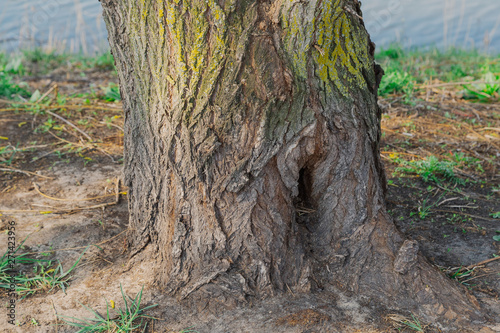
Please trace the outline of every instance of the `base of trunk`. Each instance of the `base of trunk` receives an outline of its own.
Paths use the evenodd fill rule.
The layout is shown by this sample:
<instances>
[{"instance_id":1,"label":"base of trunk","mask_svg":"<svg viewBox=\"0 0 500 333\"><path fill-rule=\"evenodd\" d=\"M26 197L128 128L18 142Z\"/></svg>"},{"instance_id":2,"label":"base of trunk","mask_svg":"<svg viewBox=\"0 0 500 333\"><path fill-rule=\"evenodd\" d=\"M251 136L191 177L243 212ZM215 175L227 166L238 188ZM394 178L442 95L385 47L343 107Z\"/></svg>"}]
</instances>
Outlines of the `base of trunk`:
<instances>
[{"instance_id":1,"label":"base of trunk","mask_svg":"<svg viewBox=\"0 0 500 333\"><path fill-rule=\"evenodd\" d=\"M290 142L253 177L240 173L235 179L241 183L227 183L224 191L218 191L218 196L209 200L205 184L198 184L199 190L187 191L192 195L180 200L176 190L170 200L183 214L177 213L178 219L171 230L158 229L151 240L158 255L154 280L165 292L196 308L217 311L278 295L337 290L363 298L368 302L385 308L412 312L428 322L441 323L448 325L464 325L473 321L485 321L476 299L463 287L455 283L429 264L419 253L418 242L406 240L397 229L385 209L381 171L378 161L361 133L334 133L326 127L315 123L303 131L297 140ZM170 189L182 187L172 181ZM135 244L140 248L148 242Z\"/></svg>"}]
</instances>

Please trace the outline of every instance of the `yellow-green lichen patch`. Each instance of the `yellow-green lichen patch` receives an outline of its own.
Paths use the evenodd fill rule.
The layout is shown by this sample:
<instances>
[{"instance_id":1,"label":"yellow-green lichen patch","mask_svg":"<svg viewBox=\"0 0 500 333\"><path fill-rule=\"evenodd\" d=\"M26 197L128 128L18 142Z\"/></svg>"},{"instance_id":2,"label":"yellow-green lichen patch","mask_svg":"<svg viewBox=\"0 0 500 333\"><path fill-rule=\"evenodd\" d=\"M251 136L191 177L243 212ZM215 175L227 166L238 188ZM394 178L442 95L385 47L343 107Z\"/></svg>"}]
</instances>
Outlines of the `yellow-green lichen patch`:
<instances>
[{"instance_id":1,"label":"yellow-green lichen patch","mask_svg":"<svg viewBox=\"0 0 500 333\"><path fill-rule=\"evenodd\" d=\"M364 80L361 68L368 67L370 63L367 51L367 39L366 34L357 27L352 24L352 19L343 7L341 0L326 0L321 3L321 19L318 23L317 38L317 43L318 47L313 54L317 64L317 75L325 82L331 81L335 86L344 96L348 96L349 87L353 85L364 85Z\"/></svg>"},{"instance_id":2,"label":"yellow-green lichen patch","mask_svg":"<svg viewBox=\"0 0 500 333\"><path fill-rule=\"evenodd\" d=\"M208 5L211 24L210 31L210 40L206 41L204 45L202 45L205 52L210 48L210 55L206 69L203 73L203 77L197 97L200 101L196 104L196 108L191 115L191 121L194 123L198 117L202 114L206 107L210 95L214 88L218 76L224 65L224 61L227 47L226 44L227 22L225 13L215 0L209 0Z\"/></svg>"},{"instance_id":3,"label":"yellow-green lichen patch","mask_svg":"<svg viewBox=\"0 0 500 333\"><path fill-rule=\"evenodd\" d=\"M141 17L143 21L145 21L148 13L146 6L146 0L141 0L142 12L142 13Z\"/></svg>"},{"instance_id":4,"label":"yellow-green lichen patch","mask_svg":"<svg viewBox=\"0 0 500 333\"><path fill-rule=\"evenodd\" d=\"M325 0L314 2L304 3L293 0L285 3L282 8L282 21L285 34L284 41L285 48L292 62L294 69L300 77L305 77L307 70L307 60L310 53L314 62L317 76L326 83L327 90L331 92L333 86L343 95L348 97L350 88L355 85L360 86L364 84L364 79L362 73L363 68L369 68L371 64L367 46L368 37L365 31L353 22L356 18L352 18L350 13L345 8L345 1L339 0Z\"/></svg>"},{"instance_id":5,"label":"yellow-green lichen patch","mask_svg":"<svg viewBox=\"0 0 500 333\"><path fill-rule=\"evenodd\" d=\"M284 40L284 47L291 59L295 71L300 78L307 78L307 60L313 34L315 21L314 11L314 7L315 6L298 1L292 1L284 3L282 10L282 22L285 33Z\"/></svg>"},{"instance_id":6,"label":"yellow-green lichen patch","mask_svg":"<svg viewBox=\"0 0 500 333\"><path fill-rule=\"evenodd\" d=\"M205 16L206 6L202 3L195 1L194 0L189 11L189 15L191 19L189 23L190 27L187 38L192 42L187 44L186 48L189 52L187 62L188 66L191 70L191 75L190 86L191 92L195 90L202 73L202 69L205 64L208 45L207 46L206 36L209 28L209 24Z\"/></svg>"},{"instance_id":7,"label":"yellow-green lichen patch","mask_svg":"<svg viewBox=\"0 0 500 333\"><path fill-rule=\"evenodd\" d=\"M166 23L172 39L172 47L174 50L176 57L176 66L177 77L173 78L175 80L179 79L180 89L183 90L186 85L186 77L187 67L184 56L184 42L185 38L184 33L184 23L183 14L184 10L181 1L183 0L174 0L173 2L167 1L166 6L167 11L166 16Z\"/></svg>"},{"instance_id":8,"label":"yellow-green lichen patch","mask_svg":"<svg viewBox=\"0 0 500 333\"><path fill-rule=\"evenodd\" d=\"M164 15L163 0L157 0L158 12L158 21L159 29L158 33L160 40L160 46L163 46L165 39L165 34L164 19Z\"/></svg>"},{"instance_id":9,"label":"yellow-green lichen patch","mask_svg":"<svg viewBox=\"0 0 500 333\"><path fill-rule=\"evenodd\" d=\"M215 0L209 0L209 5L211 14L214 20L214 26L212 30L212 38L211 42L212 48L210 63L208 70L208 81L209 85L214 84L217 76L220 71L225 54L226 48L226 33L227 27L226 16L224 12Z\"/></svg>"}]
</instances>

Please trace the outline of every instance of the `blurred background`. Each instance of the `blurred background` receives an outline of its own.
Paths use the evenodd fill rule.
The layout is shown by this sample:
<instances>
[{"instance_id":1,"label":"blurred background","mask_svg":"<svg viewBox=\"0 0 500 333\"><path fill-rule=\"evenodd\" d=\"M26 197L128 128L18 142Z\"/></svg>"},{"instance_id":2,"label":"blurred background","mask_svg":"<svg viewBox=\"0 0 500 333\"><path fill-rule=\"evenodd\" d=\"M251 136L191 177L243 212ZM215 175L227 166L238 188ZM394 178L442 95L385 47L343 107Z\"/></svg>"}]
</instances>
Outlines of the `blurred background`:
<instances>
[{"instance_id":1,"label":"blurred background","mask_svg":"<svg viewBox=\"0 0 500 333\"><path fill-rule=\"evenodd\" d=\"M77 53L88 55L102 52L108 49L106 28L102 16L101 5L98 0L0 0L0 51L9 52L21 49L23 50L37 48L41 48L45 51L53 51Z\"/></svg>"},{"instance_id":2,"label":"blurred background","mask_svg":"<svg viewBox=\"0 0 500 333\"><path fill-rule=\"evenodd\" d=\"M482 51L498 53L500 49L500 1L482 0L471 1L461 0L447 0L443 1L427 0L416 1L404 0L365 0L362 7L367 28L377 46L386 48L393 43L399 43L403 48L416 47L437 47L442 50L451 47L477 49ZM106 30L101 13L101 6L98 0L0 0L0 50L9 52L20 49L42 48L46 51L65 51L90 55L107 50Z\"/></svg>"}]
</instances>

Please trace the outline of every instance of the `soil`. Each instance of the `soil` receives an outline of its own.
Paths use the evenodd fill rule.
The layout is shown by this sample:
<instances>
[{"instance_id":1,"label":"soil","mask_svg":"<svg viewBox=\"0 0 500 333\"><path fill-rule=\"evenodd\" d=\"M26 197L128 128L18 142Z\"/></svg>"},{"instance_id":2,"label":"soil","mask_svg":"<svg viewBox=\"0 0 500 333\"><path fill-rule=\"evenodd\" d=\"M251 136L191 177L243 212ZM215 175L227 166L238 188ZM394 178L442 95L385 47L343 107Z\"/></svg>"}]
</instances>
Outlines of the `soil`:
<instances>
[{"instance_id":1,"label":"soil","mask_svg":"<svg viewBox=\"0 0 500 333\"><path fill-rule=\"evenodd\" d=\"M393 318L412 319L411 314L395 309L383 309L368 299L347 293L330 286L321 292L304 295L289 293L264 301L251 301L243 308L233 308L226 304L190 310L183 303L166 296L149 281L150 261L141 259L154 256L150 247L129 261L130 252L127 246L128 209L125 188L119 184L122 170L122 122L119 103L104 103L96 93L90 102L84 97L72 97L55 107L55 96L50 109L90 136L94 142L88 142L82 133L58 118L52 126L46 124L50 114L35 113L28 105L16 112L6 102L0 102L0 123L1 147L17 147L17 154L0 154L0 242L2 255L7 249L7 228L13 220L18 244L25 240L21 251L35 258L59 261L67 271L85 250L82 260L73 272L67 289L41 290L17 302L16 326L9 325L4 314L0 315L0 332L76 332L76 328L60 324L69 317L90 318L94 316L82 304L105 316L107 304L114 300L116 308L124 306L120 286L127 295L134 297L143 289L141 305L157 305L146 313L156 319L149 320L147 332L380 332L413 331ZM417 241L421 251L432 263L472 294L491 321L477 325L476 332L500 332L500 259L500 243L492 238L500 232L500 220L491 215L500 211L500 138L500 104L481 105L463 101L453 93L432 90L414 105L401 104L395 96L380 102L384 112L382 125L385 133L381 147L389 181L387 196L388 207L399 229L409 238ZM455 172L466 184L458 185L447 182L425 182L422 177L397 171L397 158L421 159L431 155L445 159L450 153L462 153L476 159ZM25 78L31 89L45 92L57 84L49 96L60 94L89 93L117 79L111 73L95 71L85 72L85 79L67 81L76 74L67 69L42 77ZM460 329L422 322L426 332L456 331ZM33 266L18 267L21 273L32 274ZM9 301L3 288L0 292L2 305Z\"/></svg>"}]
</instances>

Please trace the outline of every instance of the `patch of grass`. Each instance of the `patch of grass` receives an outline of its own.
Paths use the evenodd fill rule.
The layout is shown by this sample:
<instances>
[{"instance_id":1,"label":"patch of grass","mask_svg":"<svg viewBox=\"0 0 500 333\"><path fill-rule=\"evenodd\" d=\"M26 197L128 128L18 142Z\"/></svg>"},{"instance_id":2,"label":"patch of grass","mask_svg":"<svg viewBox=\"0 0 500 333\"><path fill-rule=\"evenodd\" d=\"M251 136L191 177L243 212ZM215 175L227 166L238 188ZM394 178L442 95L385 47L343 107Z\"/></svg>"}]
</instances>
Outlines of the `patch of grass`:
<instances>
[{"instance_id":1,"label":"patch of grass","mask_svg":"<svg viewBox=\"0 0 500 333\"><path fill-rule=\"evenodd\" d=\"M59 53L52 51L46 51L40 48L25 50L18 54L7 55L0 52L0 71L11 74L25 75L28 74L44 74L62 66L73 67L85 71L93 69L104 71L111 71L115 70L114 59L112 55L109 51L91 56L86 56L79 54L63 53Z\"/></svg>"},{"instance_id":2,"label":"patch of grass","mask_svg":"<svg viewBox=\"0 0 500 333\"><path fill-rule=\"evenodd\" d=\"M8 58L5 54L5 53L0 52L0 70L3 71L4 71L5 64L7 63Z\"/></svg>"},{"instance_id":3,"label":"patch of grass","mask_svg":"<svg viewBox=\"0 0 500 333\"><path fill-rule=\"evenodd\" d=\"M111 102L120 101L121 99L120 90L118 85L114 83L109 83L107 87L104 88L104 94L101 98L107 102Z\"/></svg>"},{"instance_id":4,"label":"patch of grass","mask_svg":"<svg viewBox=\"0 0 500 333\"><path fill-rule=\"evenodd\" d=\"M22 84L18 84L14 82L11 76L5 72L0 71L0 97L11 99L15 99L16 95L19 95L23 97L29 97L30 95L29 91L23 88Z\"/></svg>"},{"instance_id":5,"label":"patch of grass","mask_svg":"<svg viewBox=\"0 0 500 333\"><path fill-rule=\"evenodd\" d=\"M498 212L492 213L491 216L493 218L500 219L500 211Z\"/></svg>"},{"instance_id":6,"label":"patch of grass","mask_svg":"<svg viewBox=\"0 0 500 333\"><path fill-rule=\"evenodd\" d=\"M65 293L71 277L70 273L75 269L88 247L82 253L74 264L65 272L60 262L54 265L52 260L47 260L30 258L25 254L16 255L24 242L12 253L16 265L33 265L33 275L19 273L13 277L16 282L16 293L24 297L40 292L50 292L58 287ZM8 254L6 251L0 260L0 288L6 289L10 289L11 275L7 272L11 271L8 259Z\"/></svg>"},{"instance_id":7,"label":"patch of grass","mask_svg":"<svg viewBox=\"0 0 500 333\"><path fill-rule=\"evenodd\" d=\"M108 51L107 52L97 55L93 57L86 57L82 58L81 63L82 63L81 68L84 69L88 69L95 68L103 71L114 70L115 68L114 62L114 58L111 53Z\"/></svg>"},{"instance_id":8,"label":"patch of grass","mask_svg":"<svg viewBox=\"0 0 500 333\"><path fill-rule=\"evenodd\" d=\"M395 325L398 330L401 330L407 328L417 332L424 332L424 328L423 326L417 317L412 314L411 313L411 318L409 318L405 316L397 314L391 314L386 317L386 318L392 321Z\"/></svg>"},{"instance_id":9,"label":"patch of grass","mask_svg":"<svg viewBox=\"0 0 500 333\"><path fill-rule=\"evenodd\" d=\"M35 129L35 133L41 132L42 133L48 132L51 129L55 126L56 123L57 122L50 117L44 122L44 123L40 125Z\"/></svg>"},{"instance_id":10,"label":"patch of grass","mask_svg":"<svg viewBox=\"0 0 500 333\"><path fill-rule=\"evenodd\" d=\"M467 84L464 96L481 100L498 100L500 64L497 57L474 50L465 50L453 48L443 51L436 49L405 49L396 44L384 49L379 50L375 56L376 61L383 67L385 74L380 85L379 92L381 96L396 92L405 94L405 102L411 101L413 91L419 85L436 79L442 82L456 82L482 80L487 83L476 86Z\"/></svg>"},{"instance_id":11,"label":"patch of grass","mask_svg":"<svg viewBox=\"0 0 500 333\"><path fill-rule=\"evenodd\" d=\"M136 330L143 331L147 328L147 323L144 319L153 319L144 312L158 305L156 304L144 307L141 306L143 288L133 299L125 294L121 285L120 286L121 292L124 303L124 308L119 308L114 311L114 302L106 303L106 315L101 315L96 311L82 304L94 317L81 319L73 317L61 316L66 325L72 326L78 328L78 333L89 332L132 332ZM111 312L116 312L112 316ZM185 331L189 333L194 331ZM68 319L73 321L68 321Z\"/></svg>"},{"instance_id":12,"label":"patch of grass","mask_svg":"<svg viewBox=\"0 0 500 333\"><path fill-rule=\"evenodd\" d=\"M22 55L16 54L15 54L8 56L2 53L0 53L0 71L10 74L15 74L22 75L24 74L23 57Z\"/></svg>"},{"instance_id":13,"label":"patch of grass","mask_svg":"<svg viewBox=\"0 0 500 333\"><path fill-rule=\"evenodd\" d=\"M494 101L500 99L499 92L500 94L500 76L492 73L488 72L481 78L483 82L470 85L465 85L464 98L467 99L475 99L484 102Z\"/></svg>"},{"instance_id":14,"label":"patch of grass","mask_svg":"<svg viewBox=\"0 0 500 333\"><path fill-rule=\"evenodd\" d=\"M84 253L82 253L76 262L65 273L60 262L54 267L52 261L46 261L45 263L39 262L34 266L34 275L30 277L21 275L16 278L16 281L20 282L20 286L16 287L16 292L24 297L43 291L44 292L50 292L56 288L60 289L65 293L68 285L71 278L70 273L75 269Z\"/></svg>"},{"instance_id":15,"label":"patch of grass","mask_svg":"<svg viewBox=\"0 0 500 333\"><path fill-rule=\"evenodd\" d=\"M496 230L496 233L499 234L499 235L493 236L493 239L496 241L500 242L500 234L500 230Z\"/></svg>"},{"instance_id":16,"label":"patch of grass","mask_svg":"<svg viewBox=\"0 0 500 333\"><path fill-rule=\"evenodd\" d=\"M396 172L400 172L404 174L417 174L426 182L432 182L440 185L444 180L456 184L465 184L464 180L456 176L453 169L457 166L457 163L453 161L440 160L434 156L429 156L424 159L419 161L411 160L413 161L407 161L401 158L397 157L392 158L394 162L401 165L395 169Z\"/></svg>"},{"instance_id":17,"label":"patch of grass","mask_svg":"<svg viewBox=\"0 0 500 333\"><path fill-rule=\"evenodd\" d=\"M402 322L405 325L409 328L417 332L424 332L422 325L418 319L418 318L411 314L412 320L409 320L409 319Z\"/></svg>"},{"instance_id":18,"label":"patch of grass","mask_svg":"<svg viewBox=\"0 0 500 333\"><path fill-rule=\"evenodd\" d=\"M474 270L475 269L471 269L469 270L461 266L462 267L460 267L454 271L451 271L448 275L450 278L456 280L462 284L467 285L466 278L470 277L473 274ZM464 280L465 278L465 282Z\"/></svg>"},{"instance_id":19,"label":"patch of grass","mask_svg":"<svg viewBox=\"0 0 500 333\"><path fill-rule=\"evenodd\" d=\"M431 208L436 204L429 204L429 200L428 199L424 199L421 205L421 206L418 207L418 215L420 219L425 219L431 212ZM411 217L411 214L410 215Z\"/></svg>"},{"instance_id":20,"label":"patch of grass","mask_svg":"<svg viewBox=\"0 0 500 333\"><path fill-rule=\"evenodd\" d=\"M445 196L446 192L445 192L436 200L435 200L432 204L430 199L429 198L425 198L418 207L418 213L416 212L412 212L410 213L410 217L411 217L418 214L418 217L423 220L427 218L431 213L432 208L439 204L439 203L444 196Z\"/></svg>"},{"instance_id":21,"label":"patch of grass","mask_svg":"<svg viewBox=\"0 0 500 333\"><path fill-rule=\"evenodd\" d=\"M29 91L25 89L25 84L21 83L19 84L14 82L14 75L23 75L25 71L24 69L23 60L24 59L22 55L12 55L8 56L0 52L0 97L11 99L14 99L16 95L18 95L26 98L30 96Z\"/></svg>"},{"instance_id":22,"label":"patch of grass","mask_svg":"<svg viewBox=\"0 0 500 333\"><path fill-rule=\"evenodd\" d=\"M23 53L26 60L33 63L38 63L53 64L60 65L67 57L66 55L58 54L55 52L47 52L39 48L37 48L30 50L24 50Z\"/></svg>"},{"instance_id":23,"label":"patch of grass","mask_svg":"<svg viewBox=\"0 0 500 333\"><path fill-rule=\"evenodd\" d=\"M29 73L37 72L40 73L46 73L54 69L59 67L70 60L71 55L67 54L60 54L53 51L49 52L43 50L38 48L31 50L26 50L22 51L24 56L24 65L28 70Z\"/></svg>"},{"instance_id":24,"label":"patch of grass","mask_svg":"<svg viewBox=\"0 0 500 333\"><path fill-rule=\"evenodd\" d=\"M453 225L457 223L466 223L470 221L472 219L469 217L462 216L458 214L452 214L451 216L446 218L447 222Z\"/></svg>"},{"instance_id":25,"label":"patch of grass","mask_svg":"<svg viewBox=\"0 0 500 333\"><path fill-rule=\"evenodd\" d=\"M11 275L8 273L12 270L10 269L11 263L14 263L18 265L29 264L38 262L34 259L32 259L27 257L27 254L18 254L19 249L22 247L27 238L11 253L10 253L13 260L9 260L9 253L5 252L0 259L0 288L10 289L9 285L11 281Z\"/></svg>"},{"instance_id":26,"label":"patch of grass","mask_svg":"<svg viewBox=\"0 0 500 333\"><path fill-rule=\"evenodd\" d=\"M394 93L403 93L405 97L405 102L410 102L413 97L414 86L416 79L411 75L407 72L393 71L395 72L388 72L384 77L379 87L379 95L383 96Z\"/></svg>"},{"instance_id":27,"label":"patch of grass","mask_svg":"<svg viewBox=\"0 0 500 333\"><path fill-rule=\"evenodd\" d=\"M0 164L4 164L10 166L18 150L19 142L15 147L11 145L0 147Z\"/></svg>"},{"instance_id":28,"label":"patch of grass","mask_svg":"<svg viewBox=\"0 0 500 333\"><path fill-rule=\"evenodd\" d=\"M423 83L431 79L438 79L444 82L449 82L461 80L465 78L479 79L485 74L489 72L496 73L500 72L500 64L497 57L493 55L482 53L477 50L468 50L453 48L443 51L436 48L426 49L428 50L415 48L405 50L399 45L395 44L390 46L386 49L382 49L376 53L375 58L382 66L387 74L393 72L406 72L415 78L417 83Z\"/></svg>"},{"instance_id":29,"label":"patch of grass","mask_svg":"<svg viewBox=\"0 0 500 333\"><path fill-rule=\"evenodd\" d=\"M451 157L454 162L456 162L460 168L469 168L481 173L484 173L484 169L481 163L481 159L471 157L466 155L462 152L459 153L455 152Z\"/></svg>"}]
</instances>

